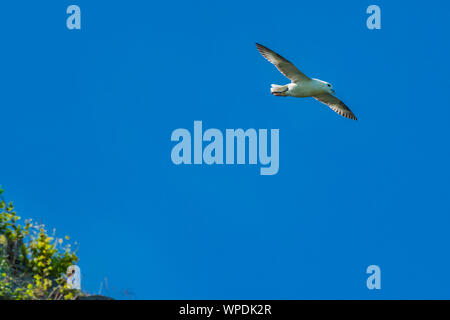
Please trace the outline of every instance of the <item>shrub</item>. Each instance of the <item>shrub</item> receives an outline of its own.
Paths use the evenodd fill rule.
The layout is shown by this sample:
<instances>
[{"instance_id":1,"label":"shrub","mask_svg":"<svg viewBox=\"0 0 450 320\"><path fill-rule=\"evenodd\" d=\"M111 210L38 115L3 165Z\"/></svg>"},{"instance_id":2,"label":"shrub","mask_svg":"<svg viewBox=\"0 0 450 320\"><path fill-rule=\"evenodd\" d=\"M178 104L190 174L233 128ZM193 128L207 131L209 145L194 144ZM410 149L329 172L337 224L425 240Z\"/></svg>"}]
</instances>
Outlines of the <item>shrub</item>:
<instances>
[{"instance_id":1,"label":"shrub","mask_svg":"<svg viewBox=\"0 0 450 320\"><path fill-rule=\"evenodd\" d=\"M69 237L57 238L54 230L52 236L48 235L44 225L26 219L23 225L19 223L21 219L16 213L12 202L6 203L3 197L4 190L0 188L0 299L47 299L56 300L77 298L81 293L75 290L70 289L66 280L65 273L68 267L78 261L78 257L69 244L64 244L64 240L68 241Z\"/></svg>"}]
</instances>

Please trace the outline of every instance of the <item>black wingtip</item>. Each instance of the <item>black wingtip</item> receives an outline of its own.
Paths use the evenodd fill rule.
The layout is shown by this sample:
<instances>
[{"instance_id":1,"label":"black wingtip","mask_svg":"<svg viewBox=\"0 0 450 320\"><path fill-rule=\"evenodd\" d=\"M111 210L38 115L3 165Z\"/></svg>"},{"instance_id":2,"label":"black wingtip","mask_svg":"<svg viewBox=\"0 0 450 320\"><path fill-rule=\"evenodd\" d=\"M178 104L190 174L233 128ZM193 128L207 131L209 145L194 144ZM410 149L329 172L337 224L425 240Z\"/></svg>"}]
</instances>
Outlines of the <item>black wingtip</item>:
<instances>
[{"instance_id":1,"label":"black wingtip","mask_svg":"<svg viewBox=\"0 0 450 320\"><path fill-rule=\"evenodd\" d=\"M265 57L266 52L269 50L268 48L263 45L262 45L259 43L255 42L256 48L261 54Z\"/></svg>"},{"instance_id":2,"label":"black wingtip","mask_svg":"<svg viewBox=\"0 0 450 320\"><path fill-rule=\"evenodd\" d=\"M255 44L258 49L263 48L267 48L265 46L259 43L255 42Z\"/></svg>"}]
</instances>

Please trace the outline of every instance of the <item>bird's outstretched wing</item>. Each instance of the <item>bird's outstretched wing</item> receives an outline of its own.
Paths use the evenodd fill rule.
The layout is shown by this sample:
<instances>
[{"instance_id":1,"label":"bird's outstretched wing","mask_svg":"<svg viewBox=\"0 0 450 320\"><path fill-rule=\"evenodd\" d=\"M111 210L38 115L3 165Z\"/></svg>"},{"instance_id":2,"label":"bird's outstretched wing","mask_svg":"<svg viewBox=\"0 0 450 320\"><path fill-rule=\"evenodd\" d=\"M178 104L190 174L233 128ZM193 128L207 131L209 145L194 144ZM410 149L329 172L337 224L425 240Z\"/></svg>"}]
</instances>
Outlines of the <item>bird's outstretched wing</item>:
<instances>
[{"instance_id":1,"label":"bird's outstretched wing","mask_svg":"<svg viewBox=\"0 0 450 320\"><path fill-rule=\"evenodd\" d=\"M355 116L349 108L340 100L334 96L330 94L326 93L318 96L313 97L327 106L328 106L334 111L340 115L353 120L357 120L356 116Z\"/></svg>"},{"instance_id":2,"label":"bird's outstretched wing","mask_svg":"<svg viewBox=\"0 0 450 320\"><path fill-rule=\"evenodd\" d=\"M310 80L310 78L305 75L290 62L278 54L264 46L260 44L256 43L256 46L258 50L262 55L265 58L270 62L275 65L280 72L288 78L294 83L301 82L301 81Z\"/></svg>"}]
</instances>

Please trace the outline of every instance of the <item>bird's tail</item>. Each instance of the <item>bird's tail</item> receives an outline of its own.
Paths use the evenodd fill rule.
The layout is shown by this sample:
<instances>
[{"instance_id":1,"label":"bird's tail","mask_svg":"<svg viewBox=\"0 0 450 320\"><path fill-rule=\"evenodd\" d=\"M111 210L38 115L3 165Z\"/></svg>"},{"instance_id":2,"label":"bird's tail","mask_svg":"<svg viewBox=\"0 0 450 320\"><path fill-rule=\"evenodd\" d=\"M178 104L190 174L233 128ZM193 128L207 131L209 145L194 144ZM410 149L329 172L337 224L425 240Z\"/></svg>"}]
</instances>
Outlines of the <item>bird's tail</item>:
<instances>
[{"instance_id":1,"label":"bird's tail","mask_svg":"<svg viewBox=\"0 0 450 320\"><path fill-rule=\"evenodd\" d=\"M279 85L273 84L271 86L271 93L275 96L287 96L286 93L289 89L287 85L281 86L283 85Z\"/></svg>"}]
</instances>

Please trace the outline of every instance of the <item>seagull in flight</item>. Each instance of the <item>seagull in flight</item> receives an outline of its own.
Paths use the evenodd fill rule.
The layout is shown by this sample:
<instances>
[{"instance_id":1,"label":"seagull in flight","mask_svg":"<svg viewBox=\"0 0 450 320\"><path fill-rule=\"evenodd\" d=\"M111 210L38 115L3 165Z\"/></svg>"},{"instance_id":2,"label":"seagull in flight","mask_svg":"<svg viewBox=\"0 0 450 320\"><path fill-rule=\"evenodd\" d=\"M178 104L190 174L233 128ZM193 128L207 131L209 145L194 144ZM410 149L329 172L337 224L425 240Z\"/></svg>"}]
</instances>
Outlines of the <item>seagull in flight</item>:
<instances>
[{"instance_id":1,"label":"seagull in flight","mask_svg":"<svg viewBox=\"0 0 450 320\"><path fill-rule=\"evenodd\" d=\"M358 120L352 112L341 100L334 96L335 92L331 84L321 80L309 78L298 69L290 62L275 52L260 44L256 43L256 47L263 57L276 66L279 71L291 81L291 83L284 85L278 85L272 84L271 93L275 96L280 96L285 97L289 96L302 98L307 97L312 97L331 108L335 112L342 116L354 120Z\"/></svg>"}]
</instances>

